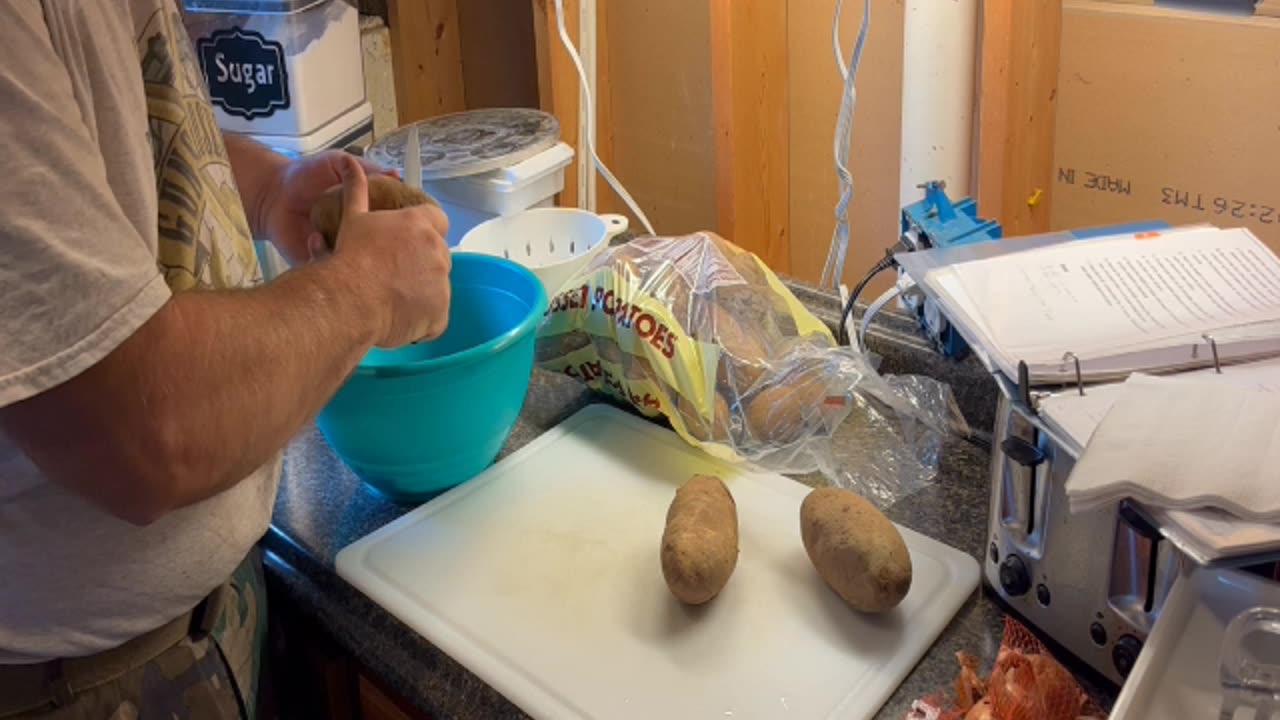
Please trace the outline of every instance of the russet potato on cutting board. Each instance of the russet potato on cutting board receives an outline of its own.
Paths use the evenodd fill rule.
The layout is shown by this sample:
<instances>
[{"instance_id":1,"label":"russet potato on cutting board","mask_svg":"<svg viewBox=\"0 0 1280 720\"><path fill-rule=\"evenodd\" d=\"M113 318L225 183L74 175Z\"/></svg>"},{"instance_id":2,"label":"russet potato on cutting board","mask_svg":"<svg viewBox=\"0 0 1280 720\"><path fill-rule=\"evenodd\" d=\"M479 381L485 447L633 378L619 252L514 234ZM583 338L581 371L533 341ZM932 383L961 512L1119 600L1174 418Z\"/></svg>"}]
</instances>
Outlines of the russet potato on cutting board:
<instances>
[{"instance_id":1,"label":"russet potato on cutting board","mask_svg":"<svg viewBox=\"0 0 1280 720\"><path fill-rule=\"evenodd\" d=\"M897 606L907 595L912 583L912 564L909 550L896 526L864 498L848 490L826 487L812 490L802 504L800 514L802 537L805 549L822 579L853 609L870 613L885 612Z\"/></svg>"},{"instance_id":2,"label":"russet potato on cutting board","mask_svg":"<svg viewBox=\"0 0 1280 720\"><path fill-rule=\"evenodd\" d=\"M719 478L707 475L695 475L678 489L668 510L660 555L663 574L670 591L684 603L699 605L710 601L725 587L734 571L739 553L737 512L733 497Z\"/></svg>"}]
</instances>

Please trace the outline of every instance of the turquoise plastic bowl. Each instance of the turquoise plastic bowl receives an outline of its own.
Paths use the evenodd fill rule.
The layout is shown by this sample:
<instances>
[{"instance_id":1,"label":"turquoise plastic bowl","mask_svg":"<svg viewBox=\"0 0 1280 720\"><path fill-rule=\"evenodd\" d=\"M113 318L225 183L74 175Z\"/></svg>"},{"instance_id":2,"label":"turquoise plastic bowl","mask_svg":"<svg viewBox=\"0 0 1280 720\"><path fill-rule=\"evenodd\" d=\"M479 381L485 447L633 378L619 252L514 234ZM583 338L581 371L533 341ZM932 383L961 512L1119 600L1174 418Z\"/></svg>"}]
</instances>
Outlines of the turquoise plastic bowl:
<instances>
[{"instance_id":1,"label":"turquoise plastic bowl","mask_svg":"<svg viewBox=\"0 0 1280 720\"><path fill-rule=\"evenodd\" d=\"M434 341L389 350L373 349L321 412L317 425L339 456L366 484L397 500L420 500L470 479L492 463L512 429L523 405L533 366L536 328L548 302L542 283L530 271L510 260L486 255L454 253L450 279L452 291L448 330Z\"/></svg>"}]
</instances>

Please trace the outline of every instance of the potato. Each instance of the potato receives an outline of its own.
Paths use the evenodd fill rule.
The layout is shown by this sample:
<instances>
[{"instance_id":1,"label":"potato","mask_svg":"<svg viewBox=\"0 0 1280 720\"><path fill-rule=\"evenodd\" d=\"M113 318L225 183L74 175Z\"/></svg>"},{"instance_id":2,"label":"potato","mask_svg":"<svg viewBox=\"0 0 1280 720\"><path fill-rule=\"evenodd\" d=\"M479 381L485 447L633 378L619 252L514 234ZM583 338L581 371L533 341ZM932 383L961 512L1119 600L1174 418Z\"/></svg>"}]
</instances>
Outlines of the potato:
<instances>
[{"instance_id":1,"label":"potato","mask_svg":"<svg viewBox=\"0 0 1280 720\"><path fill-rule=\"evenodd\" d=\"M717 371L717 384L726 394L732 397L742 397L751 393L755 388L757 384L767 373L768 367L765 361L761 360L750 361L737 358L726 351L720 355Z\"/></svg>"},{"instance_id":2,"label":"potato","mask_svg":"<svg viewBox=\"0 0 1280 720\"><path fill-rule=\"evenodd\" d=\"M699 605L710 601L725 587L735 568L738 555L738 526L735 501L719 477L695 475L678 489L667 514L660 555L662 570L667 586L675 597L686 604Z\"/></svg>"},{"instance_id":3,"label":"potato","mask_svg":"<svg viewBox=\"0 0 1280 720\"><path fill-rule=\"evenodd\" d=\"M767 349L769 356L775 356L788 337L782 330L778 322L779 318L789 316L790 311L782 297L775 294L765 285L762 277L760 285L748 286L734 286L719 288L716 293L717 306L722 307L743 326L749 328L759 344Z\"/></svg>"},{"instance_id":4,"label":"potato","mask_svg":"<svg viewBox=\"0 0 1280 720\"><path fill-rule=\"evenodd\" d=\"M691 333L698 327L697 323L690 320L691 302L693 298L691 288L686 278L678 272L672 271L662 276L661 280L653 283L651 287L655 295L670 312L677 321L685 326L685 331Z\"/></svg>"},{"instance_id":5,"label":"potato","mask_svg":"<svg viewBox=\"0 0 1280 720\"><path fill-rule=\"evenodd\" d=\"M773 328L768 309L752 308L747 301L755 297L748 292L738 292L736 287L733 293L722 290L715 293L710 315L709 334L699 339L720 345L722 352L717 376L727 381L727 388L733 396L743 396L752 391L773 366L773 358L784 339Z\"/></svg>"},{"instance_id":6,"label":"potato","mask_svg":"<svg viewBox=\"0 0 1280 720\"><path fill-rule=\"evenodd\" d=\"M803 544L820 577L853 609L870 613L885 612L897 606L907 594L911 584L912 572L910 555L901 535L893 523L866 500L851 491L835 488L819 488L812 491L802 503L800 517Z\"/></svg>"},{"instance_id":7,"label":"potato","mask_svg":"<svg viewBox=\"0 0 1280 720\"><path fill-rule=\"evenodd\" d=\"M647 360L639 356L624 353L622 359L625 379L632 381L656 380L657 376L653 368Z\"/></svg>"},{"instance_id":8,"label":"potato","mask_svg":"<svg viewBox=\"0 0 1280 720\"><path fill-rule=\"evenodd\" d=\"M624 363L624 353L613 338L602 336L592 336L595 349L600 359L614 364L621 365Z\"/></svg>"},{"instance_id":9,"label":"potato","mask_svg":"<svg viewBox=\"0 0 1280 720\"><path fill-rule=\"evenodd\" d=\"M676 395L676 401L675 406L690 434L697 439L724 442L730 438L730 415L729 406L723 395L715 392L714 399L714 414L709 427L706 419L697 410L692 402L681 395Z\"/></svg>"},{"instance_id":10,"label":"potato","mask_svg":"<svg viewBox=\"0 0 1280 720\"><path fill-rule=\"evenodd\" d=\"M426 204L436 204L435 200L421 191L410 187L394 177L383 175L368 175L369 210L390 210ZM342 187L338 186L325 192L312 207L310 214L311 225L324 237L327 247L331 250L335 249L337 236L342 218Z\"/></svg>"},{"instance_id":11,"label":"potato","mask_svg":"<svg viewBox=\"0 0 1280 720\"><path fill-rule=\"evenodd\" d=\"M712 317L714 337L703 340L718 342L726 352L743 361L756 362L767 360L770 355L769 350L755 332L748 330L738 318L719 304L713 308Z\"/></svg>"},{"instance_id":12,"label":"potato","mask_svg":"<svg viewBox=\"0 0 1280 720\"><path fill-rule=\"evenodd\" d=\"M964 717L964 720L995 720L990 700L985 697L971 707Z\"/></svg>"},{"instance_id":13,"label":"potato","mask_svg":"<svg viewBox=\"0 0 1280 720\"><path fill-rule=\"evenodd\" d=\"M785 445L802 439L818 430L822 419L822 406L828 393L828 382L821 366L810 364L790 373L756 393L747 403L745 421L752 435L757 441L777 445Z\"/></svg>"}]
</instances>

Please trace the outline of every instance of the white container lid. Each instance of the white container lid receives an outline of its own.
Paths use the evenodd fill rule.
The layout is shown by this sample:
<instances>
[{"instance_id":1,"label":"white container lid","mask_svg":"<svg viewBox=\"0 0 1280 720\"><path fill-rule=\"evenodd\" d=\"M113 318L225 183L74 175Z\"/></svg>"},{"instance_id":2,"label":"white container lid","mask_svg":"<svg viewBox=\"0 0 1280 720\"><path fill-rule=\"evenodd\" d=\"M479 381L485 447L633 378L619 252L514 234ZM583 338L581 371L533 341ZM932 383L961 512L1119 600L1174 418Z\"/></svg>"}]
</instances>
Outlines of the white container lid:
<instances>
[{"instance_id":1,"label":"white container lid","mask_svg":"<svg viewBox=\"0 0 1280 720\"><path fill-rule=\"evenodd\" d=\"M555 145L559 140L559 123L553 115L535 109L523 108L489 108L437 116L412 124L418 128L422 176L424 182L471 176L496 170L521 162ZM368 158L384 166L403 169L409 129L408 124L382 137L369 149Z\"/></svg>"}]
</instances>

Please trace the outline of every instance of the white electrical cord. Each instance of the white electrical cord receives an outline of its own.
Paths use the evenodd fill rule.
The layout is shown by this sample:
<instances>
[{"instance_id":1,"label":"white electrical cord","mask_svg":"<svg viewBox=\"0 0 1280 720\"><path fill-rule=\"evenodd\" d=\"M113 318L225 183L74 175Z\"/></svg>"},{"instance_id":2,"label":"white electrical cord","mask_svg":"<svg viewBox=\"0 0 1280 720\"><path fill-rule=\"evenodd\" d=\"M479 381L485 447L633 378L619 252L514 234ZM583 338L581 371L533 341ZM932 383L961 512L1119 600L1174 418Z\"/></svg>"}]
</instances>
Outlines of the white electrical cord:
<instances>
[{"instance_id":1,"label":"white electrical cord","mask_svg":"<svg viewBox=\"0 0 1280 720\"><path fill-rule=\"evenodd\" d=\"M840 196L835 209L836 223L829 252L820 281L820 286L837 287L843 275L848 243L848 208L853 192L852 176L847 166L852 122L856 99L855 76L859 66L868 31L870 11L870 0L864 0L864 11L860 29L850 61L847 66L844 62L839 35L839 25L843 0L836 1L832 33L833 48L844 85L834 138L834 153L835 167L840 189Z\"/></svg>"},{"instance_id":2,"label":"white electrical cord","mask_svg":"<svg viewBox=\"0 0 1280 720\"><path fill-rule=\"evenodd\" d=\"M589 153L597 169L628 207L633 212L650 235L657 235L647 217L632 197L600 159L594 145L595 130L594 126L595 112L587 77L579 55L568 34L564 18L563 0L555 0L555 8L558 32L562 44L572 60L579 78L582 97L586 110L586 141Z\"/></svg>"},{"instance_id":3,"label":"white electrical cord","mask_svg":"<svg viewBox=\"0 0 1280 720\"><path fill-rule=\"evenodd\" d=\"M909 286L905 287L895 285L882 294L867 307L859 324L857 335L858 349L865 351L866 347L865 337L873 318L890 302L915 285L912 281Z\"/></svg>"}]
</instances>

